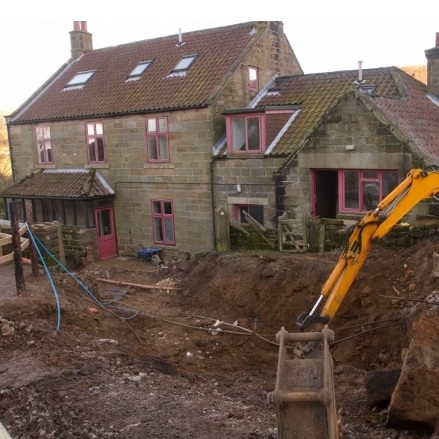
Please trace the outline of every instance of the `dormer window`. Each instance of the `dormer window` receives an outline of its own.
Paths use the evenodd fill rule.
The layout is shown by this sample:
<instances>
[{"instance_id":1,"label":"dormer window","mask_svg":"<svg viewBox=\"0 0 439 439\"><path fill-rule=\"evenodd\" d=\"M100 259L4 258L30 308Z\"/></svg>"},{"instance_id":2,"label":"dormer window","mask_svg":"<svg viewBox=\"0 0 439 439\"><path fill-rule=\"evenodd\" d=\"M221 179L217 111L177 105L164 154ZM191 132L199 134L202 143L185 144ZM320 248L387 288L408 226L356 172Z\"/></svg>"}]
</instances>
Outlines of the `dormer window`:
<instances>
[{"instance_id":1,"label":"dormer window","mask_svg":"<svg viewBox=\"0 0 439 439\"><path fill-rule=\"evenodd\" d=\"M147 68L151 65L152 61L150 60L146 60L148 61L143 61L138 63L135 68L131 71L127 78L127 81L135 81L139 79Z\"/></svg>"},{"instance_id":2,"label":"dormer window","mask_svg":"<svg viewBox=\"0 0 439 439\"><path fill-rule=\"evenodd\" d=\"M248 69L248 86L250 91L258 91L259 89L258 73L258 69L255 67L251 67L251 65Z\"/></svg>"},{"instance_id":3,"label":"dormer window","mask_svg":"<svg viewBox=\"0 0 439 439\"><path fill-rule=\"evenodd\" d=\"M80 72L75 75L66 85L63 89L79 89L84 87L85 85L93 75L95 73L95 69L90 71Z\"/></svg>"},{"instance_id":4,"label":"dormer window","mask_svg":"<svg viewBox=\"0 0 439 439\"><path fill-rule=\"evenodd\" d=\"M297 115L299 109L297 105L288 105L284 106L272 106L243 109L228 110L223 113L226 117L226 128L227 154L244 154L249 155L261 153L267 153L275 142L281 132L293 122L295 113Z\"/></svg>"},{"instance_id":5,"label":"dormer window","mask_svg":"<svg viewBox=\"0 0 439 439\"><path fill-rule=\"evenodd\" d=\"M265 151L265 137L262 131L265 126L265 114L242 114L228 117L226 123L227 123L228 147L229 152L234 153L244 152L245 153L257 153Z\"/></svg>"},{"instance_id":6,"label":"dormer window","mask_svg":"<svg viewBox=\"0 0 439 439\"><path fill-rule=\"evenodd\" d=\"M187 55L182 58L177 64L171 72L169 76L183 76L187 73L186 72L196 59L197 55Z\"/></svg>"}]
</instances>

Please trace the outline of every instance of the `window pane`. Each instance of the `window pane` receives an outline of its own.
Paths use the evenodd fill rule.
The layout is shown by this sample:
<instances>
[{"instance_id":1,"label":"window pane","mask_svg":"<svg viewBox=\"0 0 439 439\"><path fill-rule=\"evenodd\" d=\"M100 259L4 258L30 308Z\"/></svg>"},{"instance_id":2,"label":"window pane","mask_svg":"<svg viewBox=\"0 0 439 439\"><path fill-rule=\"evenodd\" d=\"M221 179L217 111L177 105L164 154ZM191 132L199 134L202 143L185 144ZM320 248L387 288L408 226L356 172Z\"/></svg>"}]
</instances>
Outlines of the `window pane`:
<instances>
[{"instance_id":1,"label":"window pane","mask_svg":"<svg viewBox=\"0 0 439 439\"><path fill-rule=\"evenodd\" d=\"M167 132L167 118L159 118L159 132Z\"/></svg>"},{"instance_id":2,"label":"window pane","mask_svg":"<svg viewBox=\"0 0 439 439\"><path fill-rule=\"evenodd\" d=\"M154 218L153 225L154 223L154 234L156 241L161 242L163 242L162 225L162 219L160 218Z\"/></svg>"},{"instance_id":3,"label":"window pane","mask_svg":"<svg viewBox=\"0 0 439 439\"><path fill-rule=\"evenodd\" d=\"M251 150L259 150L260 148L259 137L259 118L249 118L248 121L248 149Z\"/></svg>"},{"instance_id":4,"label":"window pane","mask_svg":"<svg viewBox=\"0 0 439 439\"><path fill-rule=\"evenodd\" d=\"M192 63L195 58L195 56L187 56L189 57L184 57L176 66L174 69L175 70L183 70L188 69L188 68Z\"/></svg>"},{"instance_id":5,"label":"window pane","mask_svg":"<svg viewBox=\"0 0 439 439\"><path fill-rule=\"evenodd\" d=\"M264 224L264 223L263 212L264 214L263 206L255 205L250 205L248 211L249 214L262 225Z\"/></svg>"},{"instance_id":6,"label":"window pane","mask_svg":"<svg viewBox=\"0 0 439 439\"><path fill-rule=\"evenodd\" d=\"M165 160L168 158L167 147L167 138L165 135L161 135L159 136L160 152L160 158L161 160Z\"/></svg>"},{"instance_id":7,"label":"window pane","mask_svg":"<svg viewBox=\"0 0 439 439\"><path fill-rule=\"evenodd\" d=\"M154 201L153 204L153 212L156 213L161 213L161 203L158 201Z\"/></svg>"},{"instance_id":8,"label":"window pane","mask_svg":"<svg viewBox=\"0 0 439 439\"><path fill-rule=\"evenodd\" d=\"M397 185L397 173L395 172L383 172L382 185L382 196L383 198L389 194Z\"/></svg>"},{"instance_id":9,"label":"window pane","mask_svg":"<svg viewBox=\"0 0 439 439\"><path fill-rule=\"evenodd\" d=\"M103 133L103 124L101 123L97 123L96 126L96 134L98 135L102 135Z\"/></svg>"},{"instance_id":10,"label":"window pane","mask_svg":"<svg viewBox=\"0 0 439 439\"><path fill-rule=\"evenodd\" d=\"M52 151L51 144L50 142L46 142L46 148L47 160L48 162L52 162Z\"/></svg>"},{"instance_id":11,"label":"window pane","mask_svg":"<svg viewBox=\"0 0 439 439\"><path fill-rule=\"evenodd\" d=\"M43 128L41 127L37 127L36 130L37 139L39 140L43 138Z\"/></svg>"},{"instance_id":12,"label":"window pane","mask_svg":"<svg viewBox=\"0 0 439 439\"><path fill-rule=\"evenodd\" d=\"M74 206L72 201L67 200L64 203L65 212L66 218L65 217L66 224L71 225L75 225L75 221Z\"/></svg>"},{"instance_id":13,"label":"window pane","mask_svg":"<svg viewBox=\"0 0 439 439\"><path fill-rule=\"evenodd\" d=\"M150 136L148 137L149 153L149 159L152 160L158 160L159 158L157 144L157 140L155 136Z\"/></svg>"},{"instance_id":14,"label":"window pane","mask_svg":"<svg viewBox=\"0 0 439 439\"><path fill-rule=\"evenodd\" d=\"M43 130L43 134L45 139L50 139L50 127L44 127Z\"/></svg>"},{"instance_id":15,"label":"window pane","mask_svg":"<svg viewBox=\"0 0 439 439\"><path fill-rule=\"evenodd\" d=\"M104 149L103 138L97 138L96 141L97 145L97 149L98 161L102 161L101 162L105 160L105 153Z\"/></svg>"},{"instance_id":16,"label":"window pane","mask_svg":"<svg viewBox=\"0 0 439 439\"><path fill-rule=\"evenodd\" d=\"M89 159L91 162L96 161L95 148L95 143L93 139L89 139Z\"/></svg>"},{"instance_id":17,"label":"window pane","mask_svg":"<svg viewBox=\"0 0 439 439\"><path fill-rule=\"evenodd\" d=\"M75 204L76 214L76 225L81 226L85 226L85 203L82 201L75 201L74 206Z\"/></svg>"},{"instance_id":18,"label":"window pane","mask_svg":"<svg viewBox=\"0 0 439 439\"><path fill-rule=\"evenodd\" d=\"M245 150L245 119L241 118L234 118L232 121L232 139L233 144L232 147L233 151L238 151Z\"/></svg>"},{"instance_id":19,"label":"window pane","mask_svg":"<svg viewBox=\"0 0 439 439\"><path fill-rule=\"evenodd\" d=\"M42 200L38 199L35 199L34 201L33 199L34 218L34 222L44 222L44 218L43 209Z\"/></svg>"},{"instance_id":20,"label":"window pane","mask_svg":"<svg viewBox=\"0 0 439 439\"><path fill-rule=\"evenodd\" d=\"M370 210L374 209L377 205L380 199L379 194L379 184L374 182L372 183L364 182L362 183L363 199L363 210Z\"/></svg>"},{"instance_id":21,"label":"window pane","mask_svg":"<svg viewBox=\"0 0 439 439\"><path fill-rule=\"evenodd\" d=\"M156 132L157 130L156 125L156 119L148 119L147 128L148 132Z\"/></svg>"},{"instance_id":22,"label":"window pane","mask_svg":"<svg viewBox=\"0 0 439 439\"><path fill-rule=\"evenodd\" d=\"M37 145L38 147L38 152L39 162L41 163L45 163L45 162L44 143L41 141L39 141Z\"/></svg>"},{"instance_id":23,"label":"window pane","mask_svg":"<svg viewBox=\"0 0 439 439\"><path fill-rule=\"evenodd\" d=\"M170 202L165 202L163 203L164 205L164 213L170 215L172 215L172 203Z\"/></svg>"},{"instance_id":24,"label":"window pane","mask_svg":"<svg viewBox=\"0 0 439 439\"><path fill-rule=\"evenodd\" d=\"M59 221L63 224L65 223L64 218L63 205L61 200L54 200L54 214L55 220Z\"/></svg>"},{"instance_id":25,"label":"window pane","mask_svg":"<svg viewBox=\"0 0 439 439\"><path fill-rule=\"evenodd\" d=\"M345 199L345 208L359 208L359 173L356 171L345 171L344 174Z\"/></svg>"},{"instance_id":26,"label":"window pane","mask_svg":"<svg viewBox=\"0 0 439 439\"><path fill-rule=\"evenodd\" d=\"M378 171L363 171L363 178L374 179L378 179Z\"/></svg>"},{"instance_id":27,"label":"window pane","mask_svg":"<svg viewBox=\"0 0 439 439\"><path fill-rule=\"evenodd\" d=\"M164 218L165 232L165 241L168 243L173 243L174 241L173 221L173 219L171 218Z\"/></svg>"}]
</instances>

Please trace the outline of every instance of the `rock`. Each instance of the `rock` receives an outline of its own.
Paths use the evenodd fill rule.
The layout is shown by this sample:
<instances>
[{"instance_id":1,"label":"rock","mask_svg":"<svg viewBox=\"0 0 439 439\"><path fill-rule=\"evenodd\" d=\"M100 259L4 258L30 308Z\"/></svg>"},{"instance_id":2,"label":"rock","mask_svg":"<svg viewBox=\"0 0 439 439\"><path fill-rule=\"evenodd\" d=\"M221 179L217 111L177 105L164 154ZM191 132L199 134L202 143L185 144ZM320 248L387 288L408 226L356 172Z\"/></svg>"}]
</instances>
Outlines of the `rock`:
<instances>
[{"instance_id":1,"label":"rock","mask_svg":"<svg viewBox=\"0 0 439 439\"><path fill-rule=\"evenodd\" d=\"M5 322L1 327L1 332L2 336L7 336L14 335L15 330L13 324L10 322Z\"/></svg>"},{"instance_id":2,"label":"rock","mask_svg":"<svg viewBox=\"0 0 439 439\"><path fill-rule=\"evenodd\" d=\"M392 395L401 373L401 369L397 368L395 369L379 370L368 372L365 376L365 382L367 397L367 404L371 407L387 407L391 399Z\"/></svg>"},{"instance_id":3,"label":"rock","mask_svg":"<svg viewBox=\"0 0 439 439\"><path fill-rule=\"evenodd\" d=\"M437 336L439 325L439 316L429 316L425 315L413 324L413 336L404 358L401 375L393 393L389 409L388 425L401 426L412 422L425 423L434 426L439 417L439 340Z\"/></svg>"}]
</instances>

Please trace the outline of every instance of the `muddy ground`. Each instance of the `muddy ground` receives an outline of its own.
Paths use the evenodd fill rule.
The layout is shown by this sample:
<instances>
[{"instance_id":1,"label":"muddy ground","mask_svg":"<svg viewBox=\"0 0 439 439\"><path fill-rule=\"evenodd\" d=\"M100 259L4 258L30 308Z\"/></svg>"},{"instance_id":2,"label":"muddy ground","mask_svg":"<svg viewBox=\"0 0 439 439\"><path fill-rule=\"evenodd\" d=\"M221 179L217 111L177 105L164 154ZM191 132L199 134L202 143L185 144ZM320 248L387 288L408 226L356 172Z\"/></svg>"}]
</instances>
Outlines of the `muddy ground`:
<instances>
[{"instance_id":1,"label":"muddy ground","mask_svg":"<svg viewBox=\"0 0 439 439\"><path fill-rule=\"evenodd\" d=\"M160 265L130 257L118 257L88 266L69 274L60 269L51 271L51 276L32 277L30 267L26 266L26 295L17 298L13 265L0 265L0 351L0 420L14 439L53 438L118 438L135 439L158 438L277 438L276 410L267 401L267 394L274 389L278 351L274 338L281 326L296 332L295 317L311 308L340 254L338 250L323 254L283 254L267 252L208 254ZM401 366L401 349L409 344L411 323L422 310L422 304L400 299L424 299L439 286L439 279L433 276L433 254L439 247L439 239L433 238L411 247L391 249L378 245L374 248L331 325L337 337L331 348L335 364L335 382L340 423L344 439L410 439L430 438L432 431L428 427L415 425L404 429L386 426L386 408L368 407L363 377L368 371ZM101 279L150 286L142 287L106 282Z\"/></svg>"}]
</instances>

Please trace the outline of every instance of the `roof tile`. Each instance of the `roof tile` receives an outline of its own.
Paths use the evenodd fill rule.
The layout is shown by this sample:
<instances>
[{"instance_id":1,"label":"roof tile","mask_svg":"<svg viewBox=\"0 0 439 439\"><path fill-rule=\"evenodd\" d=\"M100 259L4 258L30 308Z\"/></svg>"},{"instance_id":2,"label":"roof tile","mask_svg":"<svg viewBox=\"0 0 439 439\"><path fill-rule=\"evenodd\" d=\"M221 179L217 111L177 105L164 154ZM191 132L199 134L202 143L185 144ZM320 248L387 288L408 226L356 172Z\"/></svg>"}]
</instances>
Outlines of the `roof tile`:
<instances>
[{"instance_id":1,"label":"roof tile","mask_svg":"<svg viewBox=\"0 0 439 439\"><path fill-rule=\"evenodd\" d=\"M77 59L71 61L36 99L12 116L12 122L22 123L31 121L67 119L139 112L147 112L199 107L207 105L211 95L233 63L255 36L251 32L256 26L255 21L235 25L187 33L183 35L184 44L177 47L178 35L164 37L115 46L87 52ZM184 55L196 54L197 58L184 76L168 77L171 71ZM65 86L78 72L96 70L96 74L92 76L83 88L63 90ZM138 63L145 60L154 60L138 81L125 81L129 74Z\"/></svg>"},{"instance_id":2,"label":"roof tile","mask_svg":"<svg viewBox=\"0 0 439 439\"><path fill-rule=\"evenodd\" d=\"M46 170L38 172L14 184L2 192L0 196L11 198L17 197L30 198L42 198L40 197L79 200L94 198L99 198L114 197L114 190L108 185L101 175L93 170L68 170Z\"/></svg>"}]
</instances>

